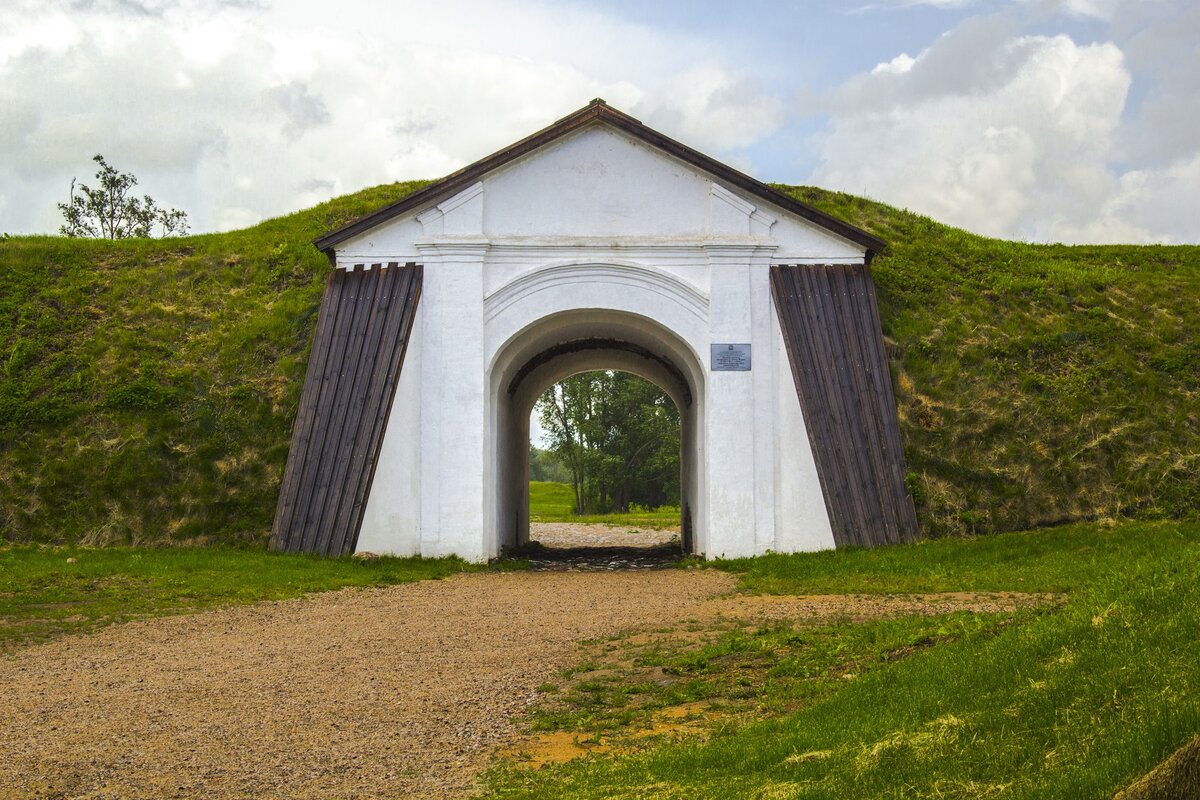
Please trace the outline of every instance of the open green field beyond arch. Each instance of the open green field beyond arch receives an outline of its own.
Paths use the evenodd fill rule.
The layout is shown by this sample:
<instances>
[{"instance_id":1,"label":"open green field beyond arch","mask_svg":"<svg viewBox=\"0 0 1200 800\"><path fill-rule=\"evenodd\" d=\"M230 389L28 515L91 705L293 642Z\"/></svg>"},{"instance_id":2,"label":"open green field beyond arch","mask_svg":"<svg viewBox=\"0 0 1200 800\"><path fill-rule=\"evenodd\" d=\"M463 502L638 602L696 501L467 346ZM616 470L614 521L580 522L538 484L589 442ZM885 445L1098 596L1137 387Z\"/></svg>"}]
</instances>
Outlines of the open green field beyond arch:
<instances>
[{"instance_id":1,"label":"open green field beyond arch","mask_svg":"<svg viewBox=\"0 0 1200 800\"><path fill-rule=\"evenodd\" d=\"M376 187L244 230L169 240L108 242L48 237L0 238L0 536L12 542L146 543L155 542L247 543L265 541L269 531L328 263L311 245L311 239L425 185L414 182ZM1030 245L984 238L862 198L810 188L779 187L886 240L890 247L873 262L909 471L907 479L925 533L936 535L1016 530L1074 520L1111 517L1188 518L1200 507L1200 303L1200 247Z\"/></svg>"}]
</instances>

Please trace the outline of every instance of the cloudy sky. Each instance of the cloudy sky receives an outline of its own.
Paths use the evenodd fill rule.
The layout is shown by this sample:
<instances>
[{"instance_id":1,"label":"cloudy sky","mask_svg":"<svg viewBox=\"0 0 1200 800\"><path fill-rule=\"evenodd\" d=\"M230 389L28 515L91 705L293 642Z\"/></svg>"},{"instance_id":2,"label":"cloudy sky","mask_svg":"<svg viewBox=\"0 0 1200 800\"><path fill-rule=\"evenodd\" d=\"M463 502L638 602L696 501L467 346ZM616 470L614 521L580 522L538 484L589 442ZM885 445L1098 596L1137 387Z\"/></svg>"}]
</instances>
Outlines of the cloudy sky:
<instances>
[{"instance_id":1,"label":"cloudy sky","mask_svg":"<svg viewBox=\"0 0 1200 800\"><path fill-rule=\"evenodd\" d=\"M72 176L90 180L95 152L140 178L142 191L188 212L195 232L236 228L371 185L402 179L439 177L527 134L599 96L664 132L767 181L814 184L868 195L984 234L1036 241L1097 242L1200 242L1200 4L1192 0L623 0L379 2L355 0L0 0L0 232L54 232Z\"/></svg>"}]
</instances>

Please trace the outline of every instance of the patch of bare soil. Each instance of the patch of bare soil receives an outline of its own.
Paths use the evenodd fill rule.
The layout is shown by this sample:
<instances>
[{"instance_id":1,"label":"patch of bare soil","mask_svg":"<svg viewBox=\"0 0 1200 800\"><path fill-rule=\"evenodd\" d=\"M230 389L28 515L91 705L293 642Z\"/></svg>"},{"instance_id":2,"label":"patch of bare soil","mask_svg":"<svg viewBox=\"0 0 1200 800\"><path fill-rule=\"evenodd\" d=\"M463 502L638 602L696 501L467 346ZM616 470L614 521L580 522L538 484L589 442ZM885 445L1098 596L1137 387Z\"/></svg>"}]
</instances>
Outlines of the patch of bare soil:
<instances>
[{"instance_id":1,"label":"patch of bare soil","mask_svg":"<svg viewBox=\"0 0 1200 800\"><path fill-rule=\"evenodd\" d=\"M1006 613L1021 609L1061 603L1064 599L1063 595L1013 592L952 592L946 593L899 595L863 595L859 594L798 596L744 595L711 601L705 604L706 610L717 615L735 617L740 619L770 621L787 620L798 622L838 619L852 621L916 615L937 615L963 611L978 613Z\"/></svg>"},{"instance_id":2,"label":"patch of bare soil","mask_svg":"<svg viewBox=\"0 0 1200 800\"><path fill-rule=\"evenodd\" d=\"M617 751L632 751L632 745L639 740L661 737L697 736L705 734L710 723L719 717L704 702L692 702L666 708L656 713L648 726L629 731L620 747L613 744L612 738L569 731L554 731L532 734L504 753L525 768L537 769L548 764L562 763L593 754Z\"/></svg>"},{"instance_id":3,"label":"patch of bare soil","mask_svg":"<svg viewBox=\"0 0 1200 800\"><path fill-rule=\"evenodd\" d=\"M708 569L619 572L481 573L382 589L346 590L296 600L214 610L189 616L138 621L0 656L0 798L321 798L444 797L467 792L495 750L516 747L521 732L511 720L538 699L536 688L579 659L578 642L640 629L720 624L729 619L806 619L1011 608L1035 600L1019 595L886 597L730 597L736 577ZM690 727L691 718L663 724Z\"/></svg>"}]
</instances>

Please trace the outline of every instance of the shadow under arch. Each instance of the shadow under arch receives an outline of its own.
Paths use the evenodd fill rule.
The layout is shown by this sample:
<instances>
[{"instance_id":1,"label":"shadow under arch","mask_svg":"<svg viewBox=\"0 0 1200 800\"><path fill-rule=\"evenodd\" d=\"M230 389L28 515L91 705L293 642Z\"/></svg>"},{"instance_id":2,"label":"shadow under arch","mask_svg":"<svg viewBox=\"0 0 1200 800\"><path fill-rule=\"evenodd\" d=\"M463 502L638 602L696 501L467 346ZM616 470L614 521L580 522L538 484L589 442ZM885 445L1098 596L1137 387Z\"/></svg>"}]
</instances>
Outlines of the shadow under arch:
<instances>
[{"instance_id":1,"label":"shadow under arch","mask_svg":"<svg viewBox=\"0 0 1200 800\"><path fill-rule=\"evenodd\" d=\"M500 347L493 362L488 386L492 450L491 529L495 531L494 550L528 543L529 534L528 457L531 412L535 401L546 389L570 375L597 370L625 371L654 383L672 399L680 413L681 474L680 479L681 526L684 551L703 554L707 537L703 504L705 474L703 454L704 373L691 345L682 337L648 316L621 310L598 308L578 308L549 314L529 323Z\"/></svg>"}]
</instances>

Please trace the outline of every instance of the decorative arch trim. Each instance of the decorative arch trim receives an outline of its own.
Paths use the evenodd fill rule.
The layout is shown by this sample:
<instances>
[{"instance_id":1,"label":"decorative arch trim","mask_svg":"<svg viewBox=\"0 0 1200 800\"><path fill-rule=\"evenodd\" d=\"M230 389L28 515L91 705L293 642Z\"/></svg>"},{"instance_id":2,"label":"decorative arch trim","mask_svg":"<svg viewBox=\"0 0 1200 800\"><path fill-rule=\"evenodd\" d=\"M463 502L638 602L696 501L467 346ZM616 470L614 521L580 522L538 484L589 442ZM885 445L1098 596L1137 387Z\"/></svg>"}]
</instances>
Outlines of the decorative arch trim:
<instances>
[{"instance_id":1,"label":"decorative arch trim","mask_svg":"<svg viewBox=\"0 0 1200 800\"><path fill-rule=\"evenodd\" d=\"M708 322L708 296L689 283L668 274L633 263L581 261L571 261L543 267L518 276L485 298L484 315L487 321L494 319L515 303L546 290L580 284L599 284L625 288L630 287L642 289L658 295L676 304L701 321Z\"/></svg>"},{"instance_id":2,"label":"decorative arch trim","mask_svg":"<svg viewBox=\"0 0 1200 800\"><path fill-rule=\"evenodd\" d=\"M575 353L593 350L614 350L626 352L656 363L675 381L686 406L692 405L692 394L688 381L679 368L669 359L637 344L613 338L588 338L568 341L554 345L536 355L519 368L509 383L507 390L509 396L515 395L522 382L535 370L558 357Z\"/></svg>"}]
</instances>

